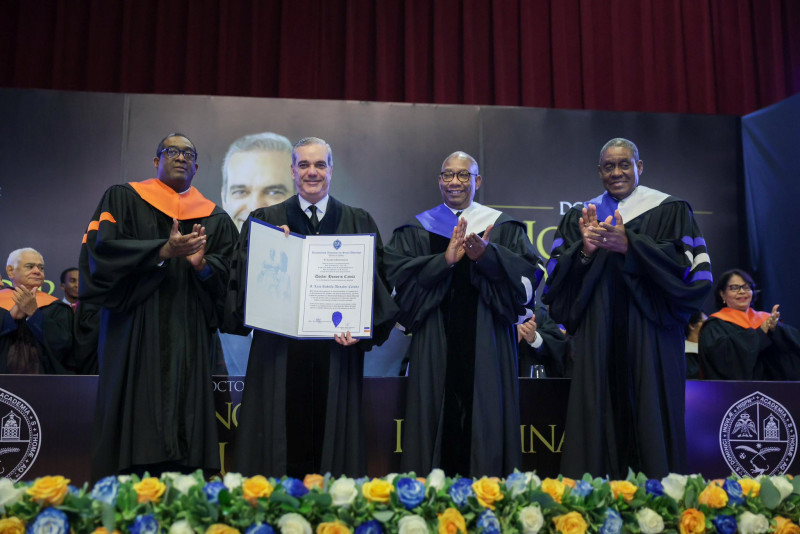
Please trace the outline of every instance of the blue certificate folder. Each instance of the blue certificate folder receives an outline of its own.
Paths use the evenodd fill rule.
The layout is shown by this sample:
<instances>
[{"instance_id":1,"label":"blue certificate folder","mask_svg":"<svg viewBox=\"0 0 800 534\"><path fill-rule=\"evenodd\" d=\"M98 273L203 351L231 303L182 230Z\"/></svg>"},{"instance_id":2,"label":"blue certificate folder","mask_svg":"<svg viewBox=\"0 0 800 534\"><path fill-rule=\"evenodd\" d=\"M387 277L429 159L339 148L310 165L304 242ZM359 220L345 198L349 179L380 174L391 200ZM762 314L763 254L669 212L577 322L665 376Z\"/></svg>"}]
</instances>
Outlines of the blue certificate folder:
<instances>
[{"instance_id":1,"label":"blue certificate folder","mask_svg":"<svg viewBox=\"0 0 800 534\"><path fill-rule=\"evenodd\" d=\"M244 324L249 327L298 339L331 339L335 333L349 332L355 338L371 338L375 247L375 234L305 236L293 233L286 237L282 228L251 218L249 222L249 243L247 264Z\"/></svg>"}]
</instances>

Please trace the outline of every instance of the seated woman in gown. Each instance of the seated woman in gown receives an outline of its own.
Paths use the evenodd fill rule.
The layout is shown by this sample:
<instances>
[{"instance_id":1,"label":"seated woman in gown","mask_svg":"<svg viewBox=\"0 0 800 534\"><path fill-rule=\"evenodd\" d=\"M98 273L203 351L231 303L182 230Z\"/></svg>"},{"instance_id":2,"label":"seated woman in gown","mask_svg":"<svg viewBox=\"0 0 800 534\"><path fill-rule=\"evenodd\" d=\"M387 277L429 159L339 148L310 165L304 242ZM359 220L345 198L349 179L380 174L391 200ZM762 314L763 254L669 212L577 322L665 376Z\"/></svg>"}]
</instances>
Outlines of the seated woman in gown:
<instances>
[{"instance_id":1,"label":"seated woman in gown","mask_svg":"<svg viewBox=\"0 0 800 534\"><path fill-rule=\"evenodd\" d=\"M785 324L780 320L779 305L775 304L770 313L756 310L751 307L756 301L755 283L748 273L739 269L734 269L724 273L717 282L714 291L718 311L710 316L700 332L699 355L705 378L715 380L800 380L800 334L797 329Z\"/></svg>"}]
</instances>

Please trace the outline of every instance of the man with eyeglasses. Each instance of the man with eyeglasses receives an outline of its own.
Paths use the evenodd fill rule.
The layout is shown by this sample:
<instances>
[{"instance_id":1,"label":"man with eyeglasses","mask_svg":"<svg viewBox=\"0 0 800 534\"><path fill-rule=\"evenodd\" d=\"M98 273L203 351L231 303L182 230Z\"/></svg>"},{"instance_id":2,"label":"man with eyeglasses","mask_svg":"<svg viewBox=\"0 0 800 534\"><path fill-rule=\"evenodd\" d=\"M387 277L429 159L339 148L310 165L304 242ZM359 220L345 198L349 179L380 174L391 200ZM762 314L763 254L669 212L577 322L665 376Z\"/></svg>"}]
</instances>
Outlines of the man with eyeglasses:
<instances>
[{"instance_id":1,"label":"man with eyeglasses","mask_svg":"<svg viewBox=\"0 0 800 534\"><path fill-rule=\"evenodd\" d=\"M154 162L158 178L113 186L104 193L85 234L80 259L80 302L101 307L98 349L99 379L94 428L92 474L93 479L117 473L158 474L165 471L190 472L202 467L208 474L219 471L220 459L210 367L212 335L220 323L228 277L228 261L237 237L236 227L228 214L190 185L198 168L196 147L185 135L177 133L166 136L158 145Z\"/></svg>"},{"instance_id":2,"label":"man with eyeglasses","mask_svg":"<svg viewBox=\"0 0 800 534\"><path fill-rule=\"evenodd\" d=\"M504 476L521 466L516 325L533 316L534 292L542 276L541 262L530 242L524 225L503 213L473 201L482 181L476 159L463 152L455 152L444 160L437 180L444 203L423 213L396 229L385 253L387 273L401 311L397 320L412 337L408 353L409 359L407 399L403 435L402 471L426 475L432 468L442 468L448 476Z\"/></svg>"},{"instance_id":3,"label":"man with eyeglasses","mask_svg":"<svg viewBox=\"0 0 800 534\"><path fill-rule=\"evenodd\" d=\"M12 251L8 257L5 273L12 284L11 288L0 289L0 374L66 374L72 367L72 341L73 313L70 306L40 289L45 280L44 261L41 254L33 248L23 248Z\"/></svg>"},{"instance_id":4,"label":"man with eyeglasses","mask_svg":"<svg viewBox=\"0 0 800 534\"><path fill-rule=\"evenodd\" d=\"M376 239L373 308L373 339L352 338L349 331L330 340L298 340L259 330L254 330L241 406L233 470L246 474L287 475L301 478L310 473L326 473L355 477L366 475L364 431L361 405L364 352L386 340L395 322L396 308L383 276L383 249L378 226L366 210L345 205L329 194L333 171L332 148L323 138L307 137L297 142L292 149L291 170L297 194L279 204L255 210L251 217L283 229L287 236L290 231L300 235L375 234ZM247 223L242 230L231 264L231 276L226 316L235 322L228 329L241 328L243 323L249 231Z\"/></svg>"},{"instance_id":5,"label":"man with eyeglasses","mask_svg":"<svg viewBox=\"0 0 800 534\"><path fill-rule=\"evenodd\" d=\"M606 192L566 213L555 233L543 302L549 305L551 316L572 334L574 365L567 414L561 472L573 478L588 473L600 477L625 478L629 468L653 478L686 471L684 328L691 314L702 306L711 289L711 269L705 243L688 202L638 184L644 167L634 142L617 137L607 142L600 151L598 172Z\"/></svg>"}]
</instances>

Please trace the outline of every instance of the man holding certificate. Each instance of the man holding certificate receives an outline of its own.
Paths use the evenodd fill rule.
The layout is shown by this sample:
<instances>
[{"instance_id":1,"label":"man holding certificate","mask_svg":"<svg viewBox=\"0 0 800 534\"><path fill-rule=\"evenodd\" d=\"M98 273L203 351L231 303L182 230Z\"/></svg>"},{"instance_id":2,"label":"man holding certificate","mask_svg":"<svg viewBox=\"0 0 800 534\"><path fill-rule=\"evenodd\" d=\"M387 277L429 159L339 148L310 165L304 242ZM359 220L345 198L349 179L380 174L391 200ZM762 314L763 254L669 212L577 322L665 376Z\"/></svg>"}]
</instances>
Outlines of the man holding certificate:
<instances>
[{"instance_id":1,"label":"man holding certificate","mask_svg":"<svg viewBox=\"0 0 800 534\"><path fill-rule=\"evenodd\" d=\"M520 426L518 399L517 342L515 324L533 316L534 292L542 276L541 263L528 239L525 225L498 211L472 201L481 183L477 161L464 152L455 152L444 161L437 179L444 203L421 214L395 230L385 256L388 279L394 287L400 311L397 321L413 334L409 351L408 391L403 438L402 470L425 474L440 466L448 476L505 476L521 465Z\"/></svg>"},{"instance_id":2,"label":"man holding certificate","mask_svg":"<svg viewBox=\"0 0 800 534\"><path fill-rule=\"evenodd\" d=\"M277 205L253 210L249 223L244 224L231 266L228 307L237 325L255 326L239 420L234 470L248 475L291 476L302 478L305 474L330 472L334 475L362 476L366 472L361 403L364 352L384 341L393 327L396 310L382 273L382 244L376 223L365 210L345 205L328 195L333 171L332 149L323 139L311 137L299 140L292 150L291 170L298 194ZM361 290L365 269L372 285L373 299L365 304L352 294ZM274 323L282 319L264 316L277 309L291 325ZM302 239L303 236L338 236L334 239ZM294 269L295 256L303 255L306 261ZM359 330L343 330L341 325L358 325ZM331 302L343 310L330 312ZM374 234L374 238L364 242L364 234ZM329 249L324 249L325 241L332 241ZM306 282L300 287L297 282L301 277ZM367 242L374 250L363 250ZM285 243L275 242L275 234Z\"/></svg>"}]
</instances>

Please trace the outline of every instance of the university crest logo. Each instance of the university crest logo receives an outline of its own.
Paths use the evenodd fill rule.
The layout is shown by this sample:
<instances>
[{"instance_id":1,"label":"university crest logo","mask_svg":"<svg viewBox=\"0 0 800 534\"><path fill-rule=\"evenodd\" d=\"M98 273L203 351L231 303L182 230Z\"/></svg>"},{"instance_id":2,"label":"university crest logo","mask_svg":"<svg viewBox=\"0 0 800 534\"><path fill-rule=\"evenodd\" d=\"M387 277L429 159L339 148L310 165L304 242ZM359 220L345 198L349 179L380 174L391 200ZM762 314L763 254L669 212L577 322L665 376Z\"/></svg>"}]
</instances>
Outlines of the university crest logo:
<instances>
[{"instance_id":1,"label":"university crest logo","mask_svg":"<svg viewBox=\"0 0 800 534\"><path fill-rule=\"evenodd\" d=\"M783 405L761 392L755 392L734 403L723 416L719 437L721 450L726 463L734 472L743 477L756 477L762 475L778 475L787 472L793 461L796 453L797 435L795 424L791 414Z\"/></svg>"}]
</instances>

